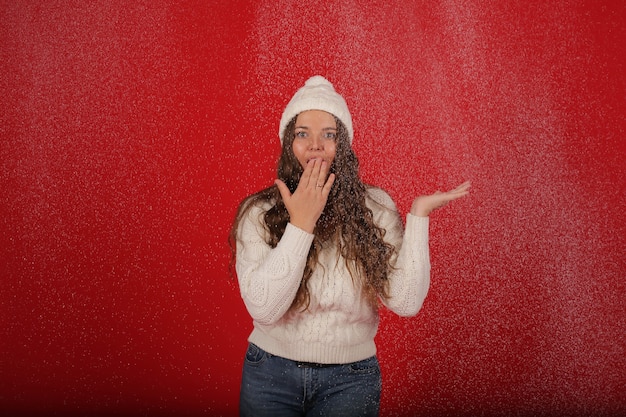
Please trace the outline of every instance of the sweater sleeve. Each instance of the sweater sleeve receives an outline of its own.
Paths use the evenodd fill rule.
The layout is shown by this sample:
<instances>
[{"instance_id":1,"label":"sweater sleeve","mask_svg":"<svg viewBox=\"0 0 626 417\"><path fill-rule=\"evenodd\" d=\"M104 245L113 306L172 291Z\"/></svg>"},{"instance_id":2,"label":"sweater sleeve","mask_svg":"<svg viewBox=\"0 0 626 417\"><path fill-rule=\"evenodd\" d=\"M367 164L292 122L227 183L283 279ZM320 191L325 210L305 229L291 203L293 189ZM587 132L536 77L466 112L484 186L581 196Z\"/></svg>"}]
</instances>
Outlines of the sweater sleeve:
<instances>
[{"instance_id":1,"label":"sweater sleeve","mask_svg":"<svg viewBox=\"0 0 626 417\"><path fill-rule=\"evenodd\" d=\"M403 234L402 224L395 205L391 199L384 191L377 189L374 193L373 198L378 201L382 208L376 217L377 224L386 230L385 240L396 247L398 251L397 256L392 261L392 268L389 273L389 298L382 301L389 309L401 316L414 316L420 310L428 291L430 283L430 261L428 235L429 223L429 217L419 217L408 214L405 229Z\"/></svg>"},{"instance_id":2,"label":"sweater sleeve","mask_svg":"<svg viewBox=\"0 0 626 417\"><path fill-rule=\"evenodd\" d=\"M313 240L313 235L298 228L289 223L281 239L275 248L271 248L264 240L265 231L259 220L262 213L261 209L257 207L252 207L239 226L236 252L236 269L241 295L248 311L252 318L259 323L266 325L274 323L281 318L291 305L299 287L304 271L308 252Z\"/></svg>"}]
</instances>

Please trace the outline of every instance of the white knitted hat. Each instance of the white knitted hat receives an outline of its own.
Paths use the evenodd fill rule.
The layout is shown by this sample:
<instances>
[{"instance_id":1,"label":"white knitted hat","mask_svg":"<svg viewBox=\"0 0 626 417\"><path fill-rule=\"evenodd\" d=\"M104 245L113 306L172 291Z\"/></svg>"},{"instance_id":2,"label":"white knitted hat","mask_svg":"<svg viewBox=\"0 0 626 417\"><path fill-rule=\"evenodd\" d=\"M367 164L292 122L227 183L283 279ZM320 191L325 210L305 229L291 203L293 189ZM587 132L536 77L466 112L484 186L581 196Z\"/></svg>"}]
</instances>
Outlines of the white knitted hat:
<instances>
[{"instance_id":1,"label":"white knitted hat","mask_svg":"<svg viewBox=\"0 0 626 417\"><path fill-rule=\"evenodd\" d=\"M336 92L332 84L322 76L317 75L310 78L306 81L304 86L297 91L286 107L281 117L279 129L279 137L282 145L284 130L293 117L304 111L311 110L321 110L332 114L342 121L346 127L348 132L350 143L352 143L353 135L353 130L352 119L346 103L343 97Z\"/></svg>"}]
</instances>

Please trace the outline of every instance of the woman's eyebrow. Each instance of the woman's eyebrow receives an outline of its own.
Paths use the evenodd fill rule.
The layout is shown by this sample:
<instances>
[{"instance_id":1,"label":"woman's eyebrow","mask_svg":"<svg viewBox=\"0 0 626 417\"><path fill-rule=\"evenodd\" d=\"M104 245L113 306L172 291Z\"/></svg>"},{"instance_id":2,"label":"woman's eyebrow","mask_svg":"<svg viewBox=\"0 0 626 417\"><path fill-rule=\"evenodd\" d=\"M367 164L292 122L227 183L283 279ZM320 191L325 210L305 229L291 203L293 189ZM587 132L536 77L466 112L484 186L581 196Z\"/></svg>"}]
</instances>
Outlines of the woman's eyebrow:
<instances>
[{"instance_id":1,"label":"woman's eyebrow","mask_svg":"<svg viewBox=\"0 0 626 417\"><path fill-rule=\"evenodd\" d=\"M297 125L296 124L295 129L305 129L309 130L311 128L305 125ZM338 129L334 127L325 127L320 130L325 131L331 130L335 131Z\"/></svg>"}]
</instances>

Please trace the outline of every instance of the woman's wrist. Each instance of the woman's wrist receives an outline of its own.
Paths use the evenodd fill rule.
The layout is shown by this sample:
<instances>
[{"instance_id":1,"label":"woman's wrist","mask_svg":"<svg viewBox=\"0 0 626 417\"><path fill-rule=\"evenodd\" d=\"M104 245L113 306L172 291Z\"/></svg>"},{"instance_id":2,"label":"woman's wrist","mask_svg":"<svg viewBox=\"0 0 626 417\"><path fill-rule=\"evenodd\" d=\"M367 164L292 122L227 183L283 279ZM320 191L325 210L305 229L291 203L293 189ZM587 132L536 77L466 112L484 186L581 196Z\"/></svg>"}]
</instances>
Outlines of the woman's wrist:
<instances>
[{"instance_id":1,"label":"woman's wrist","mask_svg":"<svg viewBox=\"0 0 626 417\"><path fill-rule=\"evenodd\" d=\"M422 204L420 204L420 199L419 197L414 200L414 201L411 207L410 213L415 216L420 217L428 217L431 211L431 210L426 207Z\"/></svg>"}]
</instances>

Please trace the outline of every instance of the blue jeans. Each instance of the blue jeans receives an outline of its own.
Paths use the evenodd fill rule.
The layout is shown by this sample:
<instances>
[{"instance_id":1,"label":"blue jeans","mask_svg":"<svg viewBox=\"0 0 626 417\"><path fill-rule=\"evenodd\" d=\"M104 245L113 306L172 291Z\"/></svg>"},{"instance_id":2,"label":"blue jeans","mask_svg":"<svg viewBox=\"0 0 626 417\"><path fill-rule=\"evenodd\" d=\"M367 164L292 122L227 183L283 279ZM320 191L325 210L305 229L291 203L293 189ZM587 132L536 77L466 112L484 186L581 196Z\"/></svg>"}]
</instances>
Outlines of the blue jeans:
<instances>
[{"instance_id":1,"label":"blue jeans","mask_svg":"<svg viewBox=\"0 0 626 417\"><path fill-rule=\"evenodd\" d=\"M248 417L319 416L378 416L381 389L382 385L379 365L376 356L357 362L347 364L319 367L303 364L270 354L251 343L247 350L244 363L240 396L240 416Z\"/></svg>"}]
</instances>

